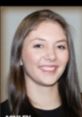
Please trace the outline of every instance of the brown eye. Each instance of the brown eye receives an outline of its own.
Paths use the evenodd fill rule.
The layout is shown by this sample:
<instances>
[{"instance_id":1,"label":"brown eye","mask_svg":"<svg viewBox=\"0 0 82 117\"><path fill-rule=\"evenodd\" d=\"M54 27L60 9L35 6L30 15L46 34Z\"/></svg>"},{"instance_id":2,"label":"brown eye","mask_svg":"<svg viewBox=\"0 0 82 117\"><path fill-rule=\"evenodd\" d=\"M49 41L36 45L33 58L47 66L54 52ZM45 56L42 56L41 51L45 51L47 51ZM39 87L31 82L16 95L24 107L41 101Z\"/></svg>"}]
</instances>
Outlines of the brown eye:
<instances>
[{"instance_id":1,"label":"brown eye","mask_svg":"<svg viewBox=\"0 0 82 117\"><path fill-rule=\"evenodd\" d=\"M58 48L63 50L67 48L66 47L62 45L59 45Z\"/></svg>"},{"instance_id":2,"label":"brown eye","mask_svg":"<svg viewBox=\"0 0 82 117\"><path fill-rule=\"evenodd\" d=\"M37 48L42 48L44 46L40 44L37 44L32 47Z\"/></svg>"}]
</instances>

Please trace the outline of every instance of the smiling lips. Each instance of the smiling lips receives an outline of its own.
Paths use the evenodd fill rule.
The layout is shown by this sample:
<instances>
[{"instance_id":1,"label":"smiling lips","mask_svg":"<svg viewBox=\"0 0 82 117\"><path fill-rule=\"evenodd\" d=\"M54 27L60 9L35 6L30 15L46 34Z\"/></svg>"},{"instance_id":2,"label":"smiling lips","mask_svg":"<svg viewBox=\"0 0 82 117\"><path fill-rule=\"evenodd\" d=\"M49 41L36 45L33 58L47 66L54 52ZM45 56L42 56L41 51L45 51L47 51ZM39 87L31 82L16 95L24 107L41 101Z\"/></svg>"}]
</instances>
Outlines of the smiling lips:
<instances>
[{"instance_id":1,"label":"smiling lips","mask_svg":"<svg viewBox=\"0 0 82 117\"><path fill-rule=\"evenodd\" d=\"M58 66L56 65L42 65L44 66L40 66L40 69L45 72L53 72L57 70Z\"/></svg>"}]
</instances>

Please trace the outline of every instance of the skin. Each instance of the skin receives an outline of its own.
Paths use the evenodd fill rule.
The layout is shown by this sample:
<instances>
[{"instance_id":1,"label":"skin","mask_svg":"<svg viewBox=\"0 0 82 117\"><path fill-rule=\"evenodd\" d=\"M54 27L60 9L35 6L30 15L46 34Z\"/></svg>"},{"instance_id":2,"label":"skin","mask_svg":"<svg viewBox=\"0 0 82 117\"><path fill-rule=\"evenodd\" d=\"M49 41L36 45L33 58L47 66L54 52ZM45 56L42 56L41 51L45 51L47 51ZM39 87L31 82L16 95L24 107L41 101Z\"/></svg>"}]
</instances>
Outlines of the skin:
<instances>
[{"instance_id":1,"label":"skin","mask_svg":"<svg viewBox=\"0 0 82 117\"><path fill-rule=\"evenodd\" d=\"M58 87L58 81L65 69L69 59L69 54L68 50L67 39L65 35L65 33L61 26L56 22L54 23L49 21L45 21L45 22L40 23L40 25L35 29L26 37L23 45L22 54L21 60L24 68L24 72L25 76L26 86L27 94L33 106L37 108L46 109L51 109L56 108L62 104L61 98L59 94Z\"/></svg>"}]
</instances>

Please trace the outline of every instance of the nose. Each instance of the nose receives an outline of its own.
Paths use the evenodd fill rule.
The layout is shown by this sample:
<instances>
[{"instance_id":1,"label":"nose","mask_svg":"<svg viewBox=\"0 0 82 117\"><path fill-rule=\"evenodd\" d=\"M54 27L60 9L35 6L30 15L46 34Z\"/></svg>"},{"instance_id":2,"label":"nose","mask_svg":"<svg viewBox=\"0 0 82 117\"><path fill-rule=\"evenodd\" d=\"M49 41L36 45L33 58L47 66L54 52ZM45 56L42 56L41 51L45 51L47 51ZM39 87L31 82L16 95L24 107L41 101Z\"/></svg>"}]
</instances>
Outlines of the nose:
<instances>
[{"instance_id":1,"label":"nose","mask_svg":"<svg viewBox=\"0 0 82 117\"><path fill-rule=\"evenodd\" d=\"M48 50L47 48L46 57L45 55L46 60L49 60L54 61L56 58L56 53L55 48L49 48Z\"/></svg>"}]
</instances>

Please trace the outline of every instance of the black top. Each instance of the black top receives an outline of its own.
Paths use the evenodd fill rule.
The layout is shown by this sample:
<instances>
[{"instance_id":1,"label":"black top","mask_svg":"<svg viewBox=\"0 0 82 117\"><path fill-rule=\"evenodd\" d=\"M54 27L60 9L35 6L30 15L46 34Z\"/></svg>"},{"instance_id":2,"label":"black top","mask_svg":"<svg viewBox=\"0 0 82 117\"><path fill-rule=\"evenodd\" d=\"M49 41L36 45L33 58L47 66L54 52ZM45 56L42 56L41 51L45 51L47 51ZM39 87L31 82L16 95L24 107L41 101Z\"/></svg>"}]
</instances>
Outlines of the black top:
<instances>
[{"instance_id":1,"label":"black top","mask_svg":"<svg viewBox=\"0 0 82 117\"><path fill-rule=\"evenodd\" d=\"M63 106L61 106L57 108L52 110L47 110L35 109L36 113L37 113L38 117L67 117L66 114L66 112Z\"/></svg>"},{"instance_id":2,"label":"black top","mask_svg":"<svg viewBox=\"0 0 82 117\"><path fill-rule=\"evenodd\" d=\"M38 109L28 105L27 102L23 102L23 105L22 103L21 108L18 115L20 115L20 117L24 117L25 114L25 117L69 117L67 111L66 107L65 106L61 106L55 109L51 110L44 110ZM7 116L5 115L9 115L7 117L10 117L10 115L12 115L10 111L10 110L9 106L8 101L6 101L2 103L1 106L1 117L5 117ZM16 117L16 115L14 116Z\"/></svg>"}]
</instances>

